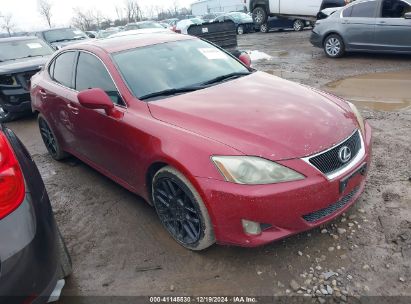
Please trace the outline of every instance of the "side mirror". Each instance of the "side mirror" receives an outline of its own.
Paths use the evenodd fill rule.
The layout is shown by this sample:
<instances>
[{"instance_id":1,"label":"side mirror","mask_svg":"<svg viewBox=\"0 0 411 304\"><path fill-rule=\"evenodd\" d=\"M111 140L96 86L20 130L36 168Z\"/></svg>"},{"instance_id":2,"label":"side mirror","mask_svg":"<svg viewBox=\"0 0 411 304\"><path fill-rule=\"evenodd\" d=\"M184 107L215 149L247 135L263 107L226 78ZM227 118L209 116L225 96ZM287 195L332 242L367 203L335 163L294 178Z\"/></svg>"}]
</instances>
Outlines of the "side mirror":
<instances>
[{"instance_id":1,"label":"side mirror","mask_svg":"<svg viewBox=\"0 0 411 304\"><path fill-rule=\"evenodd\" d=\"M93 109L101 109L105 110L106 114L112 117L115 111L114 105L112 101L105 91L99 88L94 88L79 92L77 96L80 104L86 108Z\"/></svg>"},{"instance_id":2,"label":"side mirror","mask_svg":"<svg viewBox=\"0 0 411 304\"><path fill-rule=\"evenodd\" d=\"M243 53L238 57L241 62L248 67L251 67L251 58L248 53Z\"/></svg>"},{"instance_id":3,"label":"side mirror","mask_svg":"<svg viewBox=\"0 0 411 304\"><path fill-rule=\"evenodd\" d=\"M411 19L411 12L409 12L405 14L404 17L406 19Z\"/></svg>"}]
</instances>

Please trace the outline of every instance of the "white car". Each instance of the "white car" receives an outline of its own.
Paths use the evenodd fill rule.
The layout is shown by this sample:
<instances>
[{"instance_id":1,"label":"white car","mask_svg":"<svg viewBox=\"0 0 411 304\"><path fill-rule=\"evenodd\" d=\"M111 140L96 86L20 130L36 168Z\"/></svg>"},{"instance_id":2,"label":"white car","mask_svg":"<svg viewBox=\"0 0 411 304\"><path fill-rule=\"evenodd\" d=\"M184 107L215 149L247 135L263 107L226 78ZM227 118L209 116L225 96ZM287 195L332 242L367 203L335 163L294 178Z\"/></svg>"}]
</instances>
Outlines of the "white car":
<instances>
[{"instance_id":1,"label":"white car","mask_svg":"<svg viewBox=\"0 0 411 304\"><path fill-rule=\"evenodd\" d=\"M144 34L163 33L174 33L174 32L168 29L162 28L148 28L146 29L132 30L120 32L111 35L107 38L119 37L133 35Z\"/></svg>"},{"instance_id":2,"label":"white car","mask_svg":"<svg viewBox=\"0 0 411 304\"><path fill-rule=\"evenodd\" d=\"M176 25L176 27L175 29L177 33L186 34L188 34L188 29L191 25L195 24L196 25L200 25L204 23L204 22L202 19L198 18L190 18L192 19L187 19L179 21Z\"/></svg>"}]
</instances>

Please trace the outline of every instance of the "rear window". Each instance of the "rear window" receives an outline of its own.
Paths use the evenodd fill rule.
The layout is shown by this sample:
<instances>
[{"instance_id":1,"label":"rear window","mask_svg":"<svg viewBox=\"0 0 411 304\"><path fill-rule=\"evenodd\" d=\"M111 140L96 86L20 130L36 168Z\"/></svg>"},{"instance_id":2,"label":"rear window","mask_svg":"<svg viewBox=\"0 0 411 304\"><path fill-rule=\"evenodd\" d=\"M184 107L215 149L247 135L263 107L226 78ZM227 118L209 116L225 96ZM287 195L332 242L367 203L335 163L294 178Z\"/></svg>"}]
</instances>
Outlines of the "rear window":
<instances>
[{"instance_id":1,"label":"rear window","mask_svg":"<svg viewBox=\"0 0 411 304\"><path fill-rule=\"evenodd\" d=\"M85 33L80 30L73 28L68 28L66 29L57 29L44 32L44 39L50 43L77 40L81 40L88 39L88 37Z\"/></svg>"}]
</instances>

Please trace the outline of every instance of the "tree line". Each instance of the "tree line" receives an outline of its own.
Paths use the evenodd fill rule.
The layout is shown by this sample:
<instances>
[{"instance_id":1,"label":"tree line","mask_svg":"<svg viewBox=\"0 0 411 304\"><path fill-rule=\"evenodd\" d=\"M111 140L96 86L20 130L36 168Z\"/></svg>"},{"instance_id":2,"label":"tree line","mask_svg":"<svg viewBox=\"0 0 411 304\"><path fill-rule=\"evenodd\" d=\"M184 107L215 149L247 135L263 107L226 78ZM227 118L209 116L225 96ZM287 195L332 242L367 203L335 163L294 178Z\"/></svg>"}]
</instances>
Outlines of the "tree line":
<instances>
[{"instance_id":1,"label":"tree line","mask_svg":"<svg viewBox=\"0 0 411 304\"><path fill-rule=\"evenodd\" d=\"M122 4L116 4L112 6L116 16L115 18L110 18L97 9L93 9L85 10L78 7L73 8L73 16L71 21L71 25L84 31L97 30L103 30L112 26L122 26L128 23L151 19L155 19L162 20L172 18L178 18L191 14L191 10L179 6L178 0L173 0L168 8L156 5L151 5L142 7L139 0L123 0ZM39 14L47 24L49 28L53 28L55 25L53 17L55 8L51 0L37 0ZM16 26L12 14L7 14L3 15L0 11L0 29L8 33L10 37L16 30Z\"/></svg>"}]
</instances>

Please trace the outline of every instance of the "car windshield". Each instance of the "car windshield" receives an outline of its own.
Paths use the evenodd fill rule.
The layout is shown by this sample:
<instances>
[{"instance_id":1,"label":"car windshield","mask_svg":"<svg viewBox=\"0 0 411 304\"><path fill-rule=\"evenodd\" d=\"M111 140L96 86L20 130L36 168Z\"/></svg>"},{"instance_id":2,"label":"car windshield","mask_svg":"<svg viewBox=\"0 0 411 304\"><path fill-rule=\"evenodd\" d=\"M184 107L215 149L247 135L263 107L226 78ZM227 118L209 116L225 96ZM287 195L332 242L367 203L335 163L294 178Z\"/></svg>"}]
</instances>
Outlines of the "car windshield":
<instances>
[{"instance_id":1,"label":"car windshield","mask_svg":"<svg viewBox=\"0 0 411 304\"><path fill-rule=\"evenodd\" d=\"M250 74L249 70L239 62L224 52L204 41L195 39L176 41L133 49L114 54L113 58L120 72L135 96L141 99L146 96L169 90L176 90L186 88L191 88L214 82L213 80L226 76L235 75L239 76Z\"/></svg>"},{"instance_id":2,"label":"car windshield","mask_svg":"<svg viewBox=\"0 0 411 304\"><path fill-rule=\"evenodd\" d=\"M248 21L252 22L252 17L244 13L231 13L227 15L232 18L236 21Z\"/></svg>"},{"instance_id":3,"label":"car windshield","mask_svg":"<svg viewBox=\"0 0 411 304\"><path fill-rule=\"evenodd\" d=\"M43 56L51 55L55 51L41 40L37 39L31 39L29 40L23 40L3 42L0 43L0 61L5 61L18 59L25 58Z\"/></svg>"},{"instance_id":4,"label":"car windshield","mask_svg":"<svg viewBox=\"0 0 411 304\"><path fill-rule=\"evenodd\" d=\"M190 20L190 21L197 25L200 25L204 23L204 21L202 19L198 18L193 18L191 19Z\"/></svg>"},{"instance_id":5,"label":"car windshield","mask_svg":"<svg viewBox=\"0 0 411 304\"><path fill-rule=\"evenodd\" d=\"M80 30L72 28L69 28L65 29L57 29L44 32L44 36L45 40L49 42L49 43L66 41L77 40L87 39L88 37L85 33Z\"/></svg>"},{"instance_id":6,"label":"car windshield","mask_svg":"<svg viewBox=\"0 0 411 304\"><path fill-rule=\"evenodd\" d=\"M101 31L97 34L97 38L106 38L110 36L111 35L115 34L119 32L118 30L104 30L106 31Z\"/></svg>"},{"instance_id":7,"label":"car windshield","mask_svg":"<svg viewBox=\"0 0 411 304\"><path fill-rule=\"evenodd\" d=\"M127 29L129 30L142 29L161 28L164 28L159 24L154 22L144 22L140 23L127 25Z\"/></svg>"}]
</instances>

